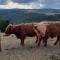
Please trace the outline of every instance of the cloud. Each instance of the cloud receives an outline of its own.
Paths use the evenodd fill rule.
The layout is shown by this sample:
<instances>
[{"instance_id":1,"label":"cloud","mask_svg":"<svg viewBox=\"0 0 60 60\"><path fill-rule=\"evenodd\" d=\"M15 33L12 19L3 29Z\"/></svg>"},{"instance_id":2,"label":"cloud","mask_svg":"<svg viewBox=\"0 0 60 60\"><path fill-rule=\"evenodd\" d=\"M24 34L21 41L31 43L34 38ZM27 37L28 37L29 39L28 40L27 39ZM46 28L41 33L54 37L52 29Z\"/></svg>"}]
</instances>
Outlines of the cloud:
<instances>
[{"instance_id":1,"label":"cloud","mask_svg":"<svg viewBox=\"0 0 60 60\"><path fill-rule=\"evenodd\" d=\"M56 8L60 9L60 0L0 0L0 9L11 9L15 8L20 9L35 9L48 8L52 8L56 9Z\"/></svg>"},{"instance_id":2,"label":"cloud","mask_svg":"<svg viewBox=\"0 0 60 60\"><path fill-rule=\"evenodd\" d=\"M7 0L0 0L0 4L5 4Z\"/></svg>"},{"instance_id":3,"label":"cloud","mask_svg":"<svg viewBox=\"0 0 60 60\"><path fill-rule=\"evenodd\" d=\"M10 9L14 8L21 9L39 9L44 7L44 5L39 3L40 2L36 2L24 3L17 3L10 0L9 0L6 2L8 3L4 5L0 5L0 9Z\"/></svg>"},{"instance_id":4,"label":"cloud","mask_svg":"<svg viewBox=\"0 0 60 60\"><path fill-rule=\"evenodd\" d=\"M46 8L48 8L57 9L55 8L60 9L60 0L46 0L44 1L45 7Z\"/></svg>"}]
</instances>

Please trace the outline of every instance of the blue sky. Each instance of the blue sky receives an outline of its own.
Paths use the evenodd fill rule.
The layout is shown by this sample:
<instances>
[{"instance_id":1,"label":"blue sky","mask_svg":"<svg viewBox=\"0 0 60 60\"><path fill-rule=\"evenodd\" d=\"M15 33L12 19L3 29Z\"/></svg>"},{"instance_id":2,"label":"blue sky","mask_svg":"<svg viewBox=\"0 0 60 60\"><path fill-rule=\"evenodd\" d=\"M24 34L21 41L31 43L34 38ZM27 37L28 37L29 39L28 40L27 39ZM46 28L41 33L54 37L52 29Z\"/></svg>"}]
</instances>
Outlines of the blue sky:
<instances>
[{"instance_id":1,"label":"blue sky","mask_svg":"<svg viewBox=\"0 0 60 60\"><path fill-rule=\"evenodd\" d=\"M0 9L14 9L15 8L20 9L36 9L49 8L60 9L60 0L0 0Z\"/></svg>"}]
</instances>

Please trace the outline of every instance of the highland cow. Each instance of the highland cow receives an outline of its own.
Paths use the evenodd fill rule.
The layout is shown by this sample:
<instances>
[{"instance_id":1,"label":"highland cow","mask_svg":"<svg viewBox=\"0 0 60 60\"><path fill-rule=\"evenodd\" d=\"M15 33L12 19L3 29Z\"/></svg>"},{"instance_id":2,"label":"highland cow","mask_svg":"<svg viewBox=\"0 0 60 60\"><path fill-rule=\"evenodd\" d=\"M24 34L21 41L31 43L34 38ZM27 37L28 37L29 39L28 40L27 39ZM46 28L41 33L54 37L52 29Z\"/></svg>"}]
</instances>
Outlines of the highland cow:
<instances>
[{"instance_id":1,"label":"highland cow","mask_svg":"<svg viewBox=\"0 0 60 60\"><path fill-rule=\"evenodd\" d=\"M27 36L31 37L36 36L38 40L38 33L36 29L35 29L33 24L31 23L25 23L27 24L23 24L13 25L10 24L6 27L5 32L5 36L8 36L12 34L15 34L17 38L21 39L21 45L24 45L24 41Z\"/></svg>"},{"instance_id":2,"label":"highland cow","mask_svg":"<svg viewBox=\"0 0 60 60\"><path fill-rule=\"evenodd\" d=\"M60 23L57 21L53 22L47 21L45 22L41 22L38 24L37 25L37 29L39 30L40 34L39 42L38 43L38 47L40 44L41 40L43 40L44 46L47 46L47 40L50 36L52 38L57 37L57 39L55 43L54 44L55 46L58 42L59 41L60 41ZM37 39L36 43L38 41ZM60 44L60 42L58 43Z\"/></svg>"}]
</instances>

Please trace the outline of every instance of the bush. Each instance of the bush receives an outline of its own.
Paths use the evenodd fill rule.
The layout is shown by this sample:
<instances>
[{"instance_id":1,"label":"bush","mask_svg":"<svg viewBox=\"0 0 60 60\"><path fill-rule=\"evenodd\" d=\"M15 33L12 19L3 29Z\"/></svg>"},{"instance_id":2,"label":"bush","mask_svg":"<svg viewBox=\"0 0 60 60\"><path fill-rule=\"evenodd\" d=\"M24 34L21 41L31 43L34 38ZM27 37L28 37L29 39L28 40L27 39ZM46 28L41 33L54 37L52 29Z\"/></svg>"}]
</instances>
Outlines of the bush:
<instances>
[{"instance_id":1,"label":"bush","mask_svg":"<svg viewBox=\"0 0 60 60\"><path fill-rule=\"evenodd\" d=\"M0 28L1 32L4 32L5 29L9 23L9 21L8 20L4 20L0 19Z\"/></svg>"}]
</instances>

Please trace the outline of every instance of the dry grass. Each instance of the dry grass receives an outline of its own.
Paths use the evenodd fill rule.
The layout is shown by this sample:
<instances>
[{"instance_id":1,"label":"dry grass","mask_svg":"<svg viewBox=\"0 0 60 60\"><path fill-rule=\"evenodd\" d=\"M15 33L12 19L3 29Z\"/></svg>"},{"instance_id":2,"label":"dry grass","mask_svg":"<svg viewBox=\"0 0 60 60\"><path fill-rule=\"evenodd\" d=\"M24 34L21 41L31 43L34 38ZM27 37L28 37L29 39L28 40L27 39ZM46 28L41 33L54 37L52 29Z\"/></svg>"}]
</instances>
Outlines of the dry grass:
<instances>
[{"instance_id":1,"label":"dry grass","mask_svg":"<svg viewBox=\"0 0 60 60\"><path fill-rule=\"evenodd\" d=\"M37 47L37 43L36 45L35 42L36 38L35 37L31 38L32 37L27 37L25 40L25 45L23 48L20 44L20 40L18 39L13 35L12 35L8 37L3 37L3 35L1 32L0 36L1 34L1 42L2 48L2 52L0 52L0 60L53 60L52 57L54 57L58 54L60 54L60 46L57 44L55 47L53 44L56 39L57 38L51 39L53 40L49 39L48 42L48 46L47 47L43 47L42 43L40 47ZM59 58L60 60L60 57Z\"/></svg>"}]
</instances>

